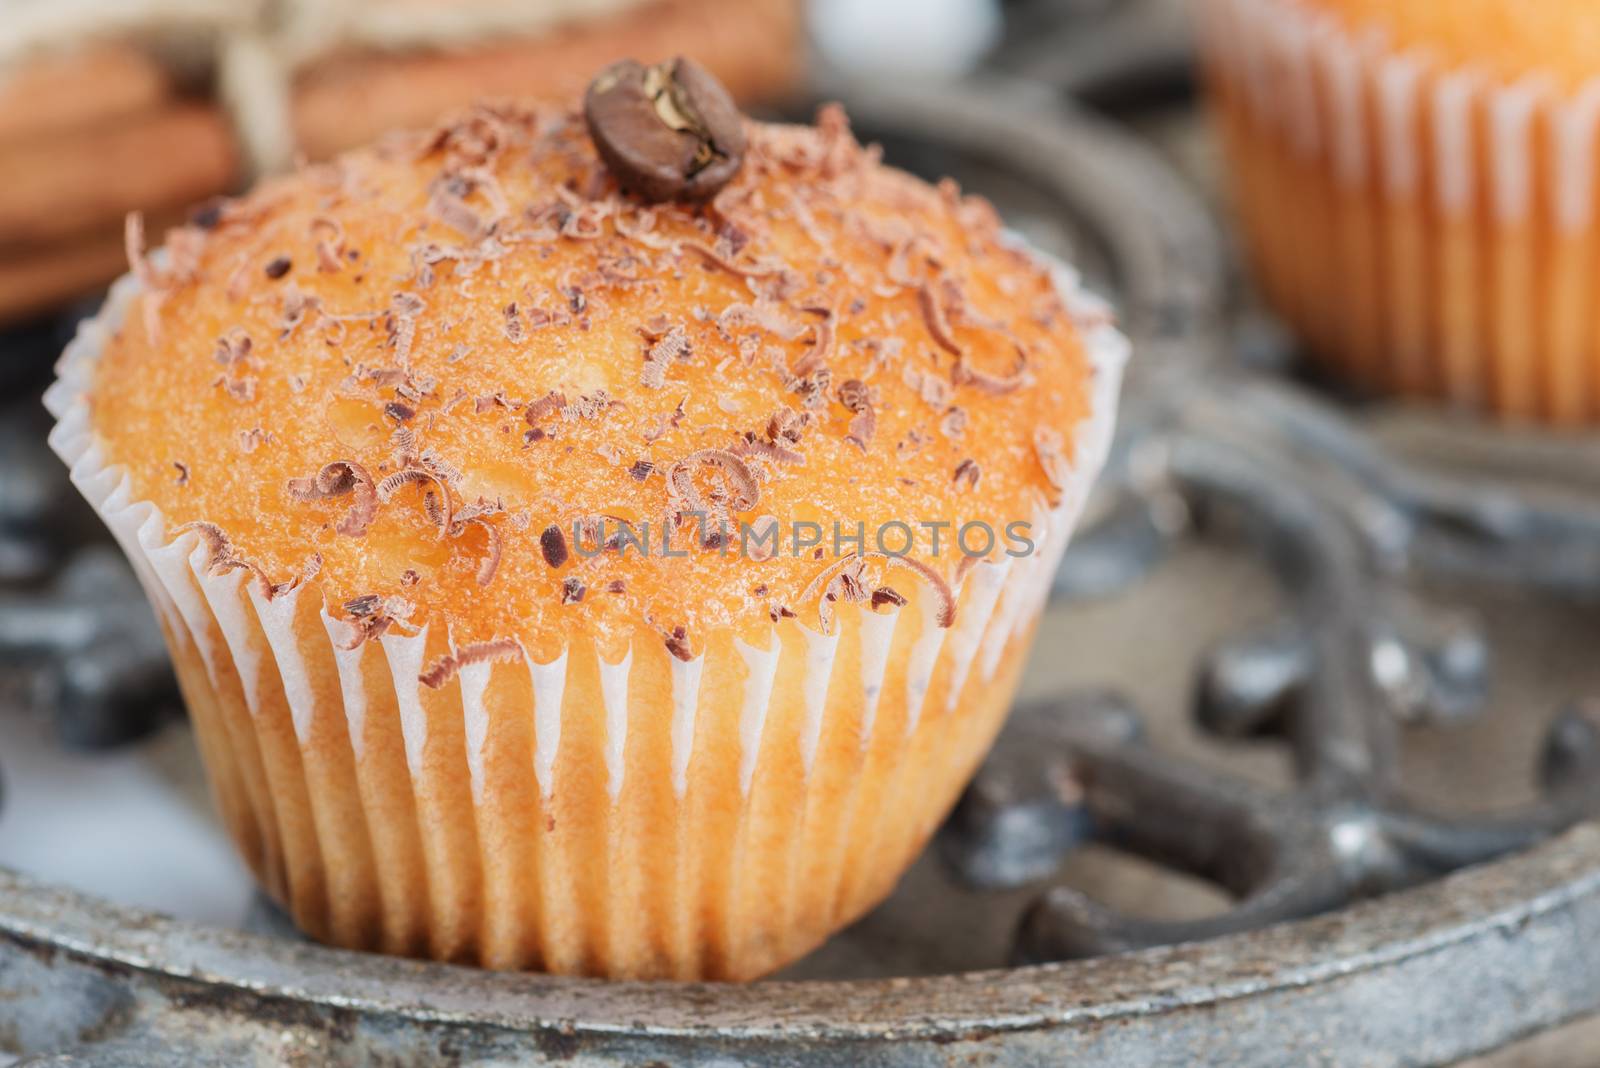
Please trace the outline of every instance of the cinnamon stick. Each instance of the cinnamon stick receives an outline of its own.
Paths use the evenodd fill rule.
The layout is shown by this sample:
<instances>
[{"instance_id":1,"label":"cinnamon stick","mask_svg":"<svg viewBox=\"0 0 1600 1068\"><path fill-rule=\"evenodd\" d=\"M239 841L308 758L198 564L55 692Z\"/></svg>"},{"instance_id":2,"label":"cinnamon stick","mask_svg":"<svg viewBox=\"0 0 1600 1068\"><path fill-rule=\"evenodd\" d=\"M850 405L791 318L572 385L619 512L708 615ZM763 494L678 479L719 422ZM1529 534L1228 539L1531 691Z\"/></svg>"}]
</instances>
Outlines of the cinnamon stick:
<instances>
[{"instance_id":1,"label":"cinnamon stick","mask_svg":"<svg viewBox=\"0 0 1600 1068\"><path fill-rule=\"evenodd\" d=\"M172 94L168 75L160 63L140 49L124 44L96 43L63 54L42 56L0 75L0 144L74 128L82 128L151 110Z\"/></svg>"},{"instance_id":2,"label":"cinnamon stick","mask_svg":"<svg viewBox=\"0 0 1600 1068\"><path fill-rule=\"evenodd\" d=\"M239 173L237 149L228 123L214 106L179 102L115 121L0 146L0 245L45 244L111 223L132 210L179 202L197 201L231 187Z\"/></svg>"},{"instance_id":3,"label":"cinnamon stick","mask_svg":"<svg viewBox=\"0 0 1600 1068\"><path fill-rule=\"evenodd\" d=\"M164 80L158 85L139 69L137 52L111 52L106 71L85 75L81 93L62 92L62 102L49 121L29 119L15 94L0 86L0 131L16 131L0 139L0 317L13 318L108 281L125 267L99 233L117 229L128 211L193 202L237 188L243 177L240 150L230 122L217 105L176 99ZM627 54L649 61L681 53L694 56L742 100L772 99L796 85L803 57L799 0L656 0L646 5L504 44L416 53L329 57L300 75L294 88L292 118L301 151L314 160L371 140L389 129L420 126L475 100L498 97L576 99L595 70ZM70 77L69 66L19 75L35 86ZM96 105L96 95L109 86L125 96Z\"/></svg>"},{"instance_id":4,"label":"cinnamon stick","mask_svg":"<svg viewBox=\"0 0 1600 1068\"><path fill-rule=\"evenodd\" d=\"M796 0L661 0L646 6L558 28L538 37L468 50L353 56L331 59L312 68L297 82L293 109L297 143L310 158L324 158L346 148L372 140L388 130L418 125L480 99L502 97L578 100L594 72L628 55L649 62L681 54L692 56L715 75L737 100L770 99L797 84L802 60L800 14Z\"/></svg>"}]
</instances>

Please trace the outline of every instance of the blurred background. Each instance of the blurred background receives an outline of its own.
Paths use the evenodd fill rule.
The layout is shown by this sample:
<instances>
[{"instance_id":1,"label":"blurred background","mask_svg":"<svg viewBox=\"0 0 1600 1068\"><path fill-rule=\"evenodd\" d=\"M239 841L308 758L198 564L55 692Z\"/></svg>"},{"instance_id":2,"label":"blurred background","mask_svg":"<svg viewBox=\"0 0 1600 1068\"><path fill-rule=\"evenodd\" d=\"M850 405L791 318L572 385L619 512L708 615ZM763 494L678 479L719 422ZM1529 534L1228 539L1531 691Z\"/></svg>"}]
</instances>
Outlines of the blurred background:
<instances>
[{"instance_id":1,"label":"blurred background","mask_svg":"<svg viewBox=\"0 0 1600 1068\"><path fill-rule=\"evenodd\" d=\"M1305 452L1282 478L1303 483L1380 556L1413 533L1440 566L1374 565L1362 620L1377 681L1371 714L1398 732L1394 777L1381 791L1468 820L1536 809L1545 821L1523 838L1460 853L1459 864L1559 831L1576 813L1547 811L1551 786L1535 773L1558 725L1600 687L1591 609L1600 578L1594 507L1600 447L1587 439L1492 429L1425 406L1377 401L1321 380L1254 293L1231 238L1222 161L1201 106L1190 10L1174 0L0 0L0 804L0 867L188 919L289 937L214 825L158 634L135 582L43 443L49 424L38 403L55 357L125 263L123 216L143 211L153 236L264 175L417 125L486 95L573 99L608 60L694 55L757 116L803 118L823 99L843 98L863 139L882 142L889 162L984 193L1034 245L1071 259L1115 303L1139 350L1118 458L1057 588L1026 686L1030 700L1053 702L1069 691L1116 689L1146 714L1145 731L1180 759L1323 814L1328 799L1302 797L1296 762L1268 725L1317 629L1318 578L1276 572L1248 522L1170 469L1161 428L1175 422L1217 438L1248 422L1228 405L1259 414L1265 453ZM981 793L965 801L956 824L884 907L789 973L797 978L929 975L1010 965L1040 895L1066 886L1153 922L1241 927L1239 889L1125 848L1074 822L1046 868L980 888L966 834L986 804ZM1474 1066L1592 1065L1600 1030L1580 1023L1524 1040ZM1336 903L1426 878L1408 867L1403 875L1340 889ZM1392 1063L1436 1063L1425 1050L1393 1049ZM1377 805L1370 782L1338 802ZM1211 400L1173 416L1186 390ZM1051 802L1082 818L1081 797ZM1530 1028L1508 1014L1502 1039Z\"/></svg>"}]
</instances>

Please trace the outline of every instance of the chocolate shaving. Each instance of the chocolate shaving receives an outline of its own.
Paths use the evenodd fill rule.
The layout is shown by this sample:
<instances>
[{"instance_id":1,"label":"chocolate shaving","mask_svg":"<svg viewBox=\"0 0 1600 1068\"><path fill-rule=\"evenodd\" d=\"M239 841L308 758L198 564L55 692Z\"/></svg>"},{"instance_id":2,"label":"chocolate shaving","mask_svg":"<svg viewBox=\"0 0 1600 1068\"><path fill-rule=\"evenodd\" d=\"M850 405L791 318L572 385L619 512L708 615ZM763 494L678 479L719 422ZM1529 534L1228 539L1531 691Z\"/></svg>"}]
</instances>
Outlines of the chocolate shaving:
<instances>
[{"instance_id":1,"label":"chocolate shaving","mask_svg":"<svg viewBox=\"0 0 1600 1068\"><path fill-rule=\"evenodd\" d=\"M229 205L228 198L221 196L214 196L193 208L188 215L188 221L190 225L202 231L210 231L215 229L223 222L225 213Z\"/></svg>"},{"instance_id":2,"label":"chocolate shaving","mask_svg":"<svg viewBox=\"0 0 1600 1068\"><path fill-rule=\"evenodd\" d=\"M672 656L681 661L687 662L693 659L692 652L686 636L686 628L679 626L674 628L670 634L665 634L664 639L667 650Z\"/></svg>"},{"instance_id":3,"label":"chocolate shaving","mask_svg":"<svg viewBox=\"0 0 1600 1068\"><path fill-rule=\"evenodd\" d=\"M301 573L286 582L271 586L266 592L269 600L277 596L310 582L321 570L323 563L321 554L314 551L303 566Z\"/></svg>"},{"instance_id":4,"label":"chocolate shaving","mask_svg":"<svg viewBox=\"0 0 1600 1068\"><path fill-rule=\"evenodd\" d=\"M244 363L250 356L253 346L251 336L241 328L233 327L222 334L217 340L214 350L214 359L220 364L231 367Z\"/></svg>"},{"instance_id":5,"label":"chocolate shaving","mask_svg":"<svg viewBox=\"0 0 1600 1068\"><path fill-rule=\"evenodd\" d=\"M488 226L482 216L461 198L467 184L459 175L446 175L432 184L426 210L446 225L459 232L470 241L476 242L487 236Z\"/></svg>"},{"instance_id":6,"label":"chocolate shaving","mask_svg":"<svg viewBox=\"0 0 1600 1068\"><path fill-rule=\"evenodd\" d=\"M196 228L179 227L167 232L166 243L169 281L174 284L183 281L191 281L197 276L206 241L204 233Z\"/></svg>"},{"instance_id":7,"label":"chocolate shaving","mask_svg":"<svg viewBox=\"0 0 1600 1068\"><path fill-rule=\"evenodd\" d=\"M425 494L424 501L431 518L439 528L438 536L442 539L447 535L454 522L452 511L453 506L445 475L432 464L425 461L390 474L377 484L376 493L378 500L385 503L389 502L397 491L407 485L429 483L437 487L440 503L431 506L426 503L432 494Z\"/></svg>"},{"instance_id":8,"label":"chocolate shaving","mask_svg":"<svg viewBox=\"0 0 1600 1068\"><path fill-rule=\"evenodd\" d=\"M368 618L349 621L355 630L353 638L347 643L342 644L341 648L348 651L358 648L366 642L380 639L397 621L387 614L379 614Z\"/></svg>"},{"instance_id":9,"label":"chocolate shaving","mask_svg":"<svg viewBox=\"0 0 1600 1068\"><path fill-rule=\"evenodd\" d=\"M904 287L911 287L919 284L918 279L911 274L910 259L918 245L928 240L925 235L917 234L906 239L897 246L886 268L886 276L897 285Z\"/></svg>"},{"instance_id":10,"label":"chocolate shaving","mask_svg":"<svg viewBox=\"0 0 1600 1068\"><path fill-rule=\"evenodd\" d=\"M358 618L370 617L378 612L382 604L383 598L375 593L358 597L345 601L341 607L347 613Z\"/></svg>"},{"instance_id":11,"label":"chocolate shaving","mask_svg":"<svg viewBox=\"0 0 1600 1068\"><path fill-rule=\"evenodd\" d=\"M868 592L863 581L865 562L858 556L853 556L831 576L824 587L819 606L819 620L824 633L832 632L834 619L833 605L841 600L847 603L859 603L868 599Z\"/></svg>"},{"instance_id":12,"label":"chocolate shaving","mask_svg":"<svg viewBox=\"0 0 1600 1068\"><path fill-rule=\"evenodd\" d=\"M292 266L292 261L288 256L280 255L268 261L263 268L264 273L268 279L275 280L281 279L288 273Z\"/></svg>"},{"instance_id":13,"label":"chocolate shaving","mask_svg":"<svg viewBox=\"0 0 1600 1068\"><path fill-rule=\"evenodd\" d=\"M410 250L411 276L419 288L430 288L435 282L434 266L448 261L453 264L455 276L462 278L469 276L484 264L498 260L506 254L506 246L492 237L486 237L469 248L455 245L442 245L430 242L413 245Z\"/></svg>"},{"instance_id":14,"label":"chocolate shaving","mask_svg":"<svg viewBox=\"0 0 1600 1068\"><path fill-rule=\"evenodd\" d=\"M775 410L769 418L765 430L769 441L776 443L781 440L791 443L799 443L812 418L808 412L797 412L792 409L785 407Z\"/></svg>"},{"instance_id":15,"label":"chocolate shaving","mask_svg":"<svg viewBox=\"0 0 1600 1068\"><path fill-rule=\"evenodd\" d=\"M594 419L604 412L615 406L624 406L621 402L613 400L605 389L598 389L592 394L580 395L575 401L561 409L561 416L564 422L573 422Z\"/></svg>"},{"instance_id":16,"label":"chocolate shaving","mask_svg":"<svg viewBox=\"0 0 1600 1068\"><path fill-rule=\"evenodd\" d=\"M855 562L873 558L884 559L889 566L902 567L918 575L932 588L939 601L935 619L936 625L946 629L953 625L956 614L956 602L950 587L940 575L926 564L911 557L891 555L880 551L869 550L864 552L853 552L832 562L810 581L800 595L802 601L808 600L831 585L835 576L848 567L857 566ZM825 597L818 612L825 629L831 629L831 603Z\"/></svg>"},{"instance_id":17,"label":"chocolate shaving","mask_svg":"<svg viewBox=\"0 0 1600 1068\"><path fill-rule=\"evenodd\" d=\"M952 484L957 488L975 489L981 478L981 470L979 464L973 459L969 457L962 460L955 469L952 478Z\"/></svg>"},{"instance_id":18,"label":"chocolate shaving","mask_svg":"<svg viewBox=\"0 0 1600 1068\"><path fill-rule=\"evenodd\" d=\"M692 240L684 240L679 243L681 248L686 248L698 254L715 267L740 277L748 279L762 279L783 273L788 269L782 264L739 265L725 258L713 249Z\"/></svg>"},{"instance_id":19,"label":"chocolate shaving","mask_svg":"<svg viewBox=\"0 0 1600 1068\"><path fill-rule=\"evenodd\" d=\"M797 377L803 377L822 367L830 354L834 343L836 314L833 308L807 305L800 309L804 312L822 317L822 321L815 325L813 345L791 370L791 374Z\"/></svg>"},{"instance_id":20,"label":"chocolate shaving","mask_svg":"<svg viewBox=\"0 0 1600 1068\"><path fill-rule=\"evenodd\" d=\"M640 382L643 387L649 389L661 389L665 384L666 363L654 360L651 353L647 352L640 374Z\"/></svg>"},{"instance_id":21,"label":"chocolate shaving","mask_svg":"<svg viewBox=\"0 0 1600 1068\"><path fill-rule=\"evenodd\" d=\"M207 566L208 571L214 570L234 556L230 540L220 527L213 523L196 521L183 524L173 529L170 534L175 538L189 531L197 533L205 542L210 554Z\"/></svg>"},{"instance_id":22,"label":"chocolate shaving","mask_svg":"<svg viewBox=\"0 0 1600 1068\"><path fill-rule=\"evenodd\" d=\"M840 383L836 391L837 397L846 409L854 413L847 431L846 440L866 452L874 434L876 426L876 416L868 387L858 379L849 379Z\"/></svg>"},{"instance_id":23,"label":"chocolate shaving","mask_svg":"<svg viewBox=\"0 0 1600 1068\"><path fill-rule=\"evenodd\" d=\"M690 502L699 503L699 498L690 479L694 467L704 463L717 466L729 475L736 495L728 504L735 511L744 511L754 507L760 496L759 487L749 469L741 459L730 451L717 449L704 449L691 454L674 464L667 473L669 494Z\"/></svg>"},{"instance_id":24,"label":"chocolate shaving","mask_svg":"<svg viewBox=\"0 0 1600 1068\"><path fill-rule=\"evenodd\" d=\"M403 368L408 366L411 348L415 337L416 317L426 306L415 294L404 291L393 293L387 314L389 342L396 352L397 363Z\"/></svg>"},{"instance_id":25,"label":"chocolate shaving","mask_svg":"<svg viewBox=\"0 0 1600 1068\"><path fill-rule=\"evenodd\" d=\"M625 210L617 210L612 217L613 227L619 235L655 249L664 249L670 246L661 237L653 233L657 217L652 209L634 205L628 205Z\"/></svg>"},{"instance_id":26,"label":"chocolate shaving","mask_svg":"<svg viewBox=\"0 0 1600 1068\"><path fill-rule=\"evenodd\" d=\"M907 599L892 588L887 586L880 586L872 592L869 605L875 611L887 605L897 608L902 607L907 603Z\"/></svg>"},{"instance_id":27,"label":"chocolate shaving","mask_svg":"<svg viewBox=\"0 0 1600 1068\"><path fill-rule=\"evenodd\" d=\"M774 443L757 439L751 435L730 447L729 451L738 456L754 456L761 459L793 464L804 464L804 456L800 453Z\"/></svg>"},{"instance_id":28,"label":"chocolate shaving","mask_svg":"<svg viewBox=\"0 0 1600 1068\"><path fill-rule=\"evenodd\" d=\"M146 242L143 215L139 212L131 212L125 217L124 236L124 251L131 272L146 289L153 291L165 288L165 281L150 262L146 253Z\"/></svg>"},{"instance_id":29,"label":"chocolate shaving","mask_svg":"<svg viewBox=\"0 0 1600 1068\"><path fill-rule=\"evenodd\" d=\"M622 552L626 545L643 546L643 539L635 526L626 518L611 513L598 513L581 517L575 521L574 534L580 547L587 543L595 546L597 552ZM601 540L605 522L615 524L616 530L609 536Z\"/></svg>"},{"instance_id":30,"label":"chocolate shaving","mask_svg":"<svg viewBox=\"0 0 1600 1068\"><path fill-rule=\"evenodd\" d=\"M1039 426L1034 430L1033 441L1036 456L1050 485L1058 492L1064 492L1070 480L1070 468L1063 449L1063 439L1060 432L1051 427Z\"/></svg>"},{"instance_id":31,"label":"chocolate shaving","mask_svg":"<svg viewBox=\"0 0 1600 1068\"><path fill-rule=\"evenodd\" d=\"M958 386L970 386L987 395L1003 395L1013 392L1028 383L1029 377L1025 359L1020 359L1015 370L1007 377L997 377L974 367L961 355L952 367L951 381Z\"/></svg>"},{"instance_id":32,"label":"chocolate shaving","mask_svg":"<svg viewBox=\"0 0 1600 1068\"><path fill-rule=\"evenodd\" d=\"M403 467L409 465L415 457L417 441L417 433L413 428L403 425L395 427L390 436L391 444L394 450L392 454L397 464Z\"/></svg>"},{"instance_id":33,"label":"chocolate shaving","mask_svg":"<svg viewBox=\"0 0 1600 1068\"><path fill-rule=\"evenodd\" d=\"M541 552L547 565L553 569L558 569L564 565L569 558L568 546L564 535L558 525L550 525L540 535Z\"/></svg>"},{"instance_id":34,"label":"chocolate shaving","mask_svg":"<svg viewBox=\"0 0 1600 1068\"><path fill-rule=\"evenodd\" d=\"M273 435L259 426L240 431L238 435L237 442L239 449L246 454L251 454L263 444L273 440Z\"/></svg>"},{"instance_id":35,"label":"chocolate shaving","mask_svg":"<svg viewBox=\"0 0 1600 1068\"><path fill-rule=\"evenodd\" d=\"M461 669L475 664L512 661L522 655L522 645L513 639L497 639L492 641L467 644L452 654L447 654L418 676L418 682L431 689L439 689L458 674Z\"/></svg>"},{"instance_id":36,"label":"chocolate shaving","mask_svg":"<svg viewBox=\"0 0 1600 1068\"><path fill-rule=\"evenodd\" d=\"M433 524L442 528L446 527L447 521L442 507L439 503L438 495L431 489L424 491L423 501L425 513Z\"/></svg>"},{"instance_id":37,"label":"chocolate shaving","mask_svg":"<svg viewBox=\"0 0 1600 1068\"><path fill-rule=\"evenodd\" d=\"M325 465L315 477L291 479L288 484L288 492L296 500L309 501L355 495L351 507L335 526L337 532L348 537L362 537L377 514L377 493L371 476L365 468L355 461L339 460Z\"/></svg>"},{"instance_id":38,"label":"chocolate shaving","mask_svg":"<svg viewBox=\"0 0 1600 1068\"><path fill-rule=\"evenodd\" d=\"M173 466L177 469L176 485L183 486L189 482L190 472L188 465L179 461L173 461Z\"/></svg>"},{"instance_id":39,"label":"chocolate shaving","mask_svg":"<svg viewBox=\"0 0 1600 1068\"><path fill-rule=\"evenodd\" d=\"M931 373L925 374L907 366L903 378L906 384L916 391L923 402L937 409L943 409L948 404L952 394L952 387L943 378Z\"/></svg>"},{"instance_id":40,"label":"chocolate shaving","mask_svg":"<svg viewBox=\"0 0 1600 1068\"><path fill-rule=\"evenodd\" d=\"M583 584L581 580L574 576L566 578L563 582L562 588L561 603L565 605L581 603L587 591L587 587Z\"/></svg>"},{"instance_id":41,"label":"chocolate shaving","mask_svg":"<svg viewBox=\"0 0 1600 1068\"><path fill-rule=\"evenodd\" d=\"M347 621L355 631L351 641L340 646L347 651L359 648L363 643L380 638L395 624L411 614L414 606L403 597L395 596L385 598L375 594L369 594L349 600L342 607L353 618Z\"/></svg>"},{"instance_id":42,"label":"chocolate shaving","mask_svg":"<svg viewBox=\"0 0 1600 1068\"><path fill-rule=\"evenodd\" d=\"M519 315L516 302L511 302L505 306L503 311L504 317L504 332L507 340L513 344L519 344L525 339L525 331L523 323Z\"/></svg>"},{"instance_id":43,"label":"chocolate shaving","mask_svg":"<svg viewBox=\"0 0 1600 1068\"><path fill-rule=\"evenodd\" d=\"M235 570L248 570L255 579L265 599L269 601L298 587L312 578L321 570L322 557L314 552L298 576L284 582L274 584L260 565L238 554L225 533L217 525L206 522L189 522L173 528L170 533L174 538L191 531L197 533L206 544L209 554L206 569L210 575L219 575Z\"/></svg>"},{"instance_id":44,"label":"chocolate shaving","mask_svg":"<svg viewBox=\"0 0 1600 1068\"><path fill-rule=\"evenodd\" d=\"M502 539L496 527L480 516L473 516L458 522L457 526L464 530L466 525L475 525L484 530L486 537L486 553L476 573L477 583L482 587L488 587L495 576L502 557Z\"/></svg>"},{"instance_id":45,"label":"chocolate shaving","mask_svg":"<svg viewBox=\"0 0 1600 1068\"><path fill-rule=\"evenodd\" d=\"M942 435L951 439L957 439L963 436L969 420L966 410L960 407L951 407L940 420L939 429Z\"/></svg>"},{"instance_id":46,"label":"chocolate shaving","mask_svg":"<svg viewBox=\"0 0 1600 1068\"><path fill-rule=\"evenodd\" d=\"M788 316L780 305L768 300L757 300L754 304L742 302L731 304L724 308L717 318L718 327L725 337L731 337L731 332L742 326L754 326L785 341L797 340L807 329L807 324Z\"/></svg>"},{"instance_id":47,"label":"chocolate shaving","mask_svg":"<svg viewBox=\"0 0 1600 1068\"><path fill-rule=\"evenodd\" d=\"M954 337L943 306L930 283L924 282L917 289L918 303L929 334L938 345L958 357L964 356L964 351Z\"/></svg>"},{"instance_id":48,"label":"chocolate shaving","mask_svg":"<svg viewBox=\"0 0 1600 1068\"><path fill-rule=\"evenodd\" d=\"M230 397L242 403L254 401L257 381L254 376L244 376L236 378L222 378L218 380Z\"/></svg>"},{"instance_id":49,"label":"chocolate shaving","mask_svg":"<svg viewBox=\"0 0 1600 1068\"><path fill-rule=\"evenodd\" d=\"M321 309L321 298L305 293L291 282L283 289L279 327L279 339L287 339L305 320L312 313Z\"/></svg>"},{"instance_id":50,"label":"chocolate shaving","mask_svg":"<svg viewBox=\"0 0 1600 1068\"><path fill-rule=\"evenodd\" d=\"M561 391L552 390L542 397L529 403L524 414L525 421L533 425L550 415L562 413L568 405L565 396Z\"/></svg>"},{"instance_id":51,"label":"chocolate shaving","mask_svg":"<svg viewBox=\"0 0 1600 1068\"><path fill-rule=\"evenodd\" d=\"M655 465L646 459L639 459L628 470L629 475L636 481L643 482L655 471Z\"/></svg>"},{"instance_id":52,"label":"chocolate shaving","mask_svg":"<svg viewBox=\"0 0 1600 1068\"><path fill-rule=\"evenodd\" d=\"M867 386L860 379L846 379L840 383L836 389L836 394L841 404L848 410L852 412L859 412L871 406L870 392Z\"/></svg>"},{"instance_id":53,"label":"chocolate shaving","mask_svg":"<svg viewBox=\"0 0 1600 1068\"><path fill-rule=\"evenodd\" d=\"M318 260L318 271L324 273L336 273L343 269L344 239L342 225L335 219L325 216L319 216L312 219L309 226L310 231L315 241L315 249ZM326 233L319 235L319 231Z\"/></svg>"},{"instance_id":54,"label":"chocolate shaving","mask_svg":"<svg viewBox=\"0 0 1600 1068\"><path fill-rule=\"evenodd\" d=\"M130 212L125 219L124 247L131 271L146 291L142 306L142 317L146 335L153 341L159 341L161 335L160 324L160 309L174 280L172 273L157 270L146 255L143 216L138 212Z\"/></svg>"},{"instance_id":55,"label":"chocolate shaving","mask_svg":"<svg viewBox=\"0 0 1600 1068\"><path fill-rule=\"evenodd\" d=\"M646 349L640 383L651 390L663 387L667 366L675 360L687 360L692 354L692 345L682 325L675 325L662 334Z\"/></svg>"},{"instance_id":56,"label":"chocolate shaving","mask_svg":"<svg viewBox=\"0 0 1600 1068\"><path fill-rule=\"evenodd\" d=\"M661 413L657 418L654 426L643 433L644 440L648 443L652 443L664 436L678 425L685 415L684 401L680 400L673 411L669 413Z\"/></svg>"},{"instance_id":57,"label":"chocolate shaving","mask_svg":"<svg viewBox=\"0 0 1600 1068\"><path fill-rule=\"evenodd\" d=\"M863 453L867 452L876 429L876 414L874 409L870 406L853 415L847 429L846 440L858 447Z\"/></svg>"}]
</instances>

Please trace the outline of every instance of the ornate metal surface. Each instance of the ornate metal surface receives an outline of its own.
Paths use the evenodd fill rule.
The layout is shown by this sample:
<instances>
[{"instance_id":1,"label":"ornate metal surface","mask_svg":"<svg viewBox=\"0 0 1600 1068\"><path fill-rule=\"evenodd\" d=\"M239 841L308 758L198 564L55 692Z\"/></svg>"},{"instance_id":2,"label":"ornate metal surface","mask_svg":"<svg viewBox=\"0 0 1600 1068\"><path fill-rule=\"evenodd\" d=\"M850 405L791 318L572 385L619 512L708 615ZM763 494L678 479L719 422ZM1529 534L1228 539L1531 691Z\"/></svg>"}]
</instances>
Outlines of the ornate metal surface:
<instances>
[{"instance_id":1,"label":"ornate metal surface","mask_svg":"<svg viewBox=\"0 0 1600 1068\"><path fill-rule=\"evenodd\" d=\"M1358 423L1296 389L1219 359L1224 262L1206 212L1145 146L1103 122L1034 90L991 82L956 91L846 86L860 132L885 141L891 159L955 174L1001 201L1008 218L1046 249L1068 253L1117 298L1139 351L1121 439L1094 525L1070 556L1058 588L1064 595L1114 597L1135 589L1192 538L1253 541L1283 590L1283 614L1212 648L1194 680L1194 716L1218 739L1285 746L1292 772L1278 788L1218 773L1145 739L1139 713L1115 695L1085 692L1022 707L937 842L939 857L968 885L967 910L1020 908L1007 969L883 979L782 980L742 986L606 983L490 973L334 951L282 937L202 927L123 909L0 871L0 1048L46 1064L841 1064L1234 1065L1441 1064L1600 1007L1600 827L1579 821L1600 806L1600 718L1584 703L1556 712L1544 747L1539 796L1514 812L1468 816L1426 808L1401 789L1397 752L1406 723L1458 721L1471 715L1485 687L1490 646L1482 634L1409 592L1416 577L1488 576L1511 589L1589 594L1600 584L1600 511L1580 493L1537 498L1440 472L1378 444ZM1087 843L1105 844L1224 887L1232 903L1203 919L1155 919L1050 883L1064 856ZM77 633L57 644L90 641L114 648L126 635Z\"/></svg>"}]
</instances>

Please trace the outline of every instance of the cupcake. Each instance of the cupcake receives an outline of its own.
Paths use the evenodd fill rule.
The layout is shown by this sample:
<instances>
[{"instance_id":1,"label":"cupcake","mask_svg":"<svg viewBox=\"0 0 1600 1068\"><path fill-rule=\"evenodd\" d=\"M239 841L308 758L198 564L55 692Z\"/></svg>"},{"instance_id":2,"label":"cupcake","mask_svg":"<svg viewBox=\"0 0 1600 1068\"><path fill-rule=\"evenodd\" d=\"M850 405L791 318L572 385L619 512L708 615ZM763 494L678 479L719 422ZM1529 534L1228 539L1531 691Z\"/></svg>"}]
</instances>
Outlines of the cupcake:
<instances>
[{"instance_id":1,"label":"cupcake","mask_svg":"<svg viewBox=\"0 0 1600 1068\"><path fill-rule=\"evenodd\" d=\"M792 961L883 898L944 816L1003 721L1056 563L1107 448L1124 345L1101 306L1007 235L986 202L884 167L831 106L809 127L746 122L702 69L680 59L651 69L623 62L597 77L580 112L496 105L265 184L146 253L136 220L128 238L132 269L67 351L47 401L59 420L52 442L125 549L159 610L221 817L263 886L311 937L338 945L509 968L616 977L751 978Z\"/></svg>"},{"instance_id":2,"label":"cupcake","mask_svg":"<svg viewBox=\"0 0 1600 1068\"><path fill-rule=\"evenodd\" d=\"M1201 38L1249 255L1268 299L1330 370L1370 390L1436 398L1513 420L1572 426L1600 421L1600 321L1592 297L1600 275L1595 156L1600 130L1600 5L1570 0L1199 0Z\"/></svg>"}]
</instances>

